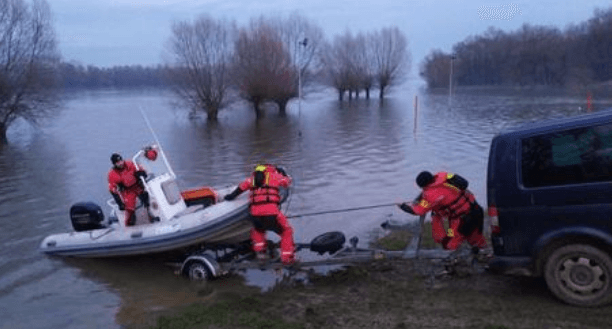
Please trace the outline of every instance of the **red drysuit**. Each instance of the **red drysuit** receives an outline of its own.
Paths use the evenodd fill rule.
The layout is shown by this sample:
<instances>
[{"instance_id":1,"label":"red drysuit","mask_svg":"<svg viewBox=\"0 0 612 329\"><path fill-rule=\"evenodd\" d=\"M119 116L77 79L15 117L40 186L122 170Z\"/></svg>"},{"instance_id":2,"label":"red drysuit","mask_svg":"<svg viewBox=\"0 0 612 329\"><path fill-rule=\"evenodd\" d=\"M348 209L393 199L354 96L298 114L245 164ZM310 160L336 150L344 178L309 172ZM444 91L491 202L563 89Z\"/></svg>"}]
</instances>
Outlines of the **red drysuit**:
<instances>
[{"instance_id":1,"label":"red drysuit","mask_svg":"<svg viewBox=\"0 0 612 329\"><path fill-rule=\"evenodd\" d=\"M418 215L425 215L427 212L432 211L432 232L433 238L436 242L441 244L445 249L456 250L466 240L471 245L480 248L485 248L487 244L482 232L482 209L477 203L473 194L468 189L462 189L448 182L453 176L453 174L442 172L435 174L432 182L423 187L423 193L418 203L401 208L406 211ZM449 228L446 233L443 221L444 217L449 219ZM471 228L462 230L462 226L471 220Z\"/></svg>"}]
</instances>

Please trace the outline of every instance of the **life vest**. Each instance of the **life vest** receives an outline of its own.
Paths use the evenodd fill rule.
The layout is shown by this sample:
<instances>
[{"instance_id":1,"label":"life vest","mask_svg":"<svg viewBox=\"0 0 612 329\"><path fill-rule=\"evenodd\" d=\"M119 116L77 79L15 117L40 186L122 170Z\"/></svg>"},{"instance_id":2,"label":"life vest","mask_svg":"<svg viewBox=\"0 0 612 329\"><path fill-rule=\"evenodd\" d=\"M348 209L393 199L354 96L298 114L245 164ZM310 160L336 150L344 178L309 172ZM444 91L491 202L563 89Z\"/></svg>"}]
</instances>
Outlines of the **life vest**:
<instances>
[{"instance_id":1,"label":"life vest","mask_svg":"<svg viewBox=\"0 0 612 329\"><path fill-rule=\"evenodd\" d=\"M468 214L473 203L475 203L475 197L467 188L467 182L463 179L457 179L457 177L452 174L443 172L435 175L434 178L434 182L427 186L428 189L438 189L443 188L452 191L451 193L446 195L451 197L454 196L449 203L442 203L435 211L438 215L449 218L458 217Z\"/></svg>"},{"instance_id":2,"label":"life vest","mask_svg":"<svg viewBox=\"0 0 612 329\"><path fill-rule=\"evenodd\" d=\"M124 191L138 186L138 180L135 175L136 169L135 165L130 161L125 161L125 166L121 169L112 168L109 173L108 177L109 183L109 189L112 193L116 193L120 192L119 189Z\"/></svg>"},{"instance_id":3,"label":"life vest","mask_svg":"<svg viewBox=\"0 0 612 329\"><path fill-rule=\"evenodd\" d=\"M251 203L251 206L255 206L267 204L273 204L280 205L281 199L279 191L279 185L277 181L272 175L276 174L274 168L267 166L263 169L258 166L256 171L253 173L250 199Z\"/></svg>"}]
</instances>

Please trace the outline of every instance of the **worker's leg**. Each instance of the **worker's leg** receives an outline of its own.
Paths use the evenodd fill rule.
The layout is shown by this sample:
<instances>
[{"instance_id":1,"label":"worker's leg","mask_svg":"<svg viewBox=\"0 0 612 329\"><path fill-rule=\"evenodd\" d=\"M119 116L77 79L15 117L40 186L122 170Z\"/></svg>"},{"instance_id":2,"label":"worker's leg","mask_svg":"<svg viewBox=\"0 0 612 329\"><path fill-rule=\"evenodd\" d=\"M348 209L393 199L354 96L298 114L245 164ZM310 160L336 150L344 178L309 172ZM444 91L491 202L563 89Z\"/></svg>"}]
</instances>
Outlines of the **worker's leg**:
<instances>
[{"instance_id":1,"label":"worker's leg","mask_svg":"<svg viewBox=\"0 0 612 329\"><path fill-rule=\"evenodd\" d=\"M279 213L276 218L280 230L279 234L281 238L280 244L281 254L281 262L288 264L292 264L295 260L295 246L293 238L293 230L283 213Z\"/></svg>"}]
</instances>

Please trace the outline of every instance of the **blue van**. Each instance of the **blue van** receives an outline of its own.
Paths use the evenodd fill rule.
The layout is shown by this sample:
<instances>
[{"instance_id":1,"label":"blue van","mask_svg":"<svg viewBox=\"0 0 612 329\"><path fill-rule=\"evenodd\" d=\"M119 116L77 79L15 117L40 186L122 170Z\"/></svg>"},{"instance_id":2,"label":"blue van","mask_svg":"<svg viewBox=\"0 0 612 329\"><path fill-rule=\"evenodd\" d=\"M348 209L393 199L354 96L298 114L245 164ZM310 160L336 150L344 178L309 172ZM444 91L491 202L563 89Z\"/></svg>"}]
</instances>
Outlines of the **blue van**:
<instances>
[{"instance_id":1,"label":"blue van","mask_svg":"<svg viewBox=\"0 0 612 329\"><path fill-rule=\"evenodd\" d=\"M491 223L491 240L495 255L489 265L491 270L498 273L543 276L549 289L561 300L572 305L592 307L608 304L612 299L612 109L589 114L528 124L519 128L503 132L493 138L490 150L487 178L487 198Z\"/></svg>"}]
</instances>

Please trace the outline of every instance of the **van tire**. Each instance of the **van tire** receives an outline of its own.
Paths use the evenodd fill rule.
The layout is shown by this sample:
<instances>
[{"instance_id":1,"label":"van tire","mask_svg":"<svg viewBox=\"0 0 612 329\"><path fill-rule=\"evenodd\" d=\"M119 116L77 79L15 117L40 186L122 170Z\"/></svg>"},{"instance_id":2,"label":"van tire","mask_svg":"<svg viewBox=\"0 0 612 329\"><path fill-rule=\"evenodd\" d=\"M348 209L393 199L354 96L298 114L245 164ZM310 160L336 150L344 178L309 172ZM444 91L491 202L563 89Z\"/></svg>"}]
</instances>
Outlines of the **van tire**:
<instances>
[{"instance_id":1,"label":"van tire","mask_svg":"<svg viewBox=\"0 0 612 329\"><path fill-rule=\"evenodd\" d=\"M595 307L607 304L612 301L612 261L609 255L601 250L589 245L574 244L564 246L554 250L546 262L544 270L544 275L547 285L553 294L563 301L571 305L587 307Z\"/></svg>"}]
</instances>

